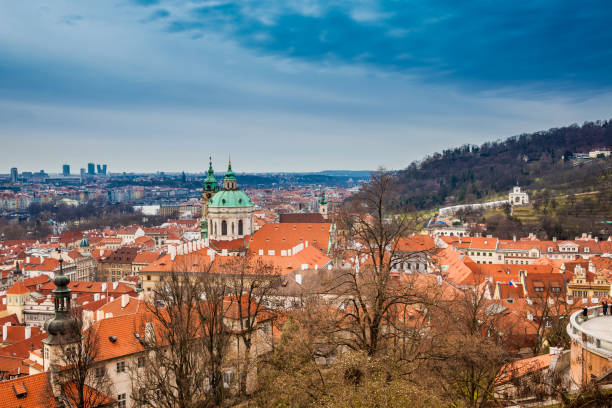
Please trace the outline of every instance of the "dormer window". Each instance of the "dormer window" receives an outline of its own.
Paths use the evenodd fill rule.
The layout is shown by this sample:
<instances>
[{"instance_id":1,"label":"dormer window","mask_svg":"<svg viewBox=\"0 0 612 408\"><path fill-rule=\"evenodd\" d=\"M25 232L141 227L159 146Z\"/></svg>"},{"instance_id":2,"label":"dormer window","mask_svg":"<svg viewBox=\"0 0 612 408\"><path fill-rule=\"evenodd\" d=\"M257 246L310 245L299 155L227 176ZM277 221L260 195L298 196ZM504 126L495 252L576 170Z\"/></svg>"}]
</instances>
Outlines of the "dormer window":
<instances>
[{"instance_id":1,"label":"dormer window","mask_svg":"<svg viewBox=\"0 0 612 408\"><path fill-rule=\"evenodd\" d=\"M584 250L585 254L586 253L590 252L589 248L587 247L585 247Z\"/></svg>"}]
</instances>

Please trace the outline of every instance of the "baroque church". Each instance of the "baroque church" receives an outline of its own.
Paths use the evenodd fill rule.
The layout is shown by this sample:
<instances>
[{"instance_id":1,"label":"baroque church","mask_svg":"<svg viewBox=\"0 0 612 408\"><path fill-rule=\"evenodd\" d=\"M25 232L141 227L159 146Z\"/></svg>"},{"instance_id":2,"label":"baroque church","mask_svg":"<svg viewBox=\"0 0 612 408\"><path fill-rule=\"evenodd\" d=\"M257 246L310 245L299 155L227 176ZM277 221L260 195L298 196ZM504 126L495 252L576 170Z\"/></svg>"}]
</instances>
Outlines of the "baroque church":
<instances>
[{"instance_id":1,"label":"baroque church","mask_svg":"<svg viewBox=\"0 0 612 408\"><path fill-rule=\"evenodd\" d=\"M229 241L243 238L250 235L254 232L253 218L254 206L249 197L238 188L236 177L232 169L230 159L223 181L221 191L215 178L211 160L209 164L208 174L204 182L202 201L202 210L201 233L202 239L207 239L218 241Z\"/></svg>"}]
</instances>

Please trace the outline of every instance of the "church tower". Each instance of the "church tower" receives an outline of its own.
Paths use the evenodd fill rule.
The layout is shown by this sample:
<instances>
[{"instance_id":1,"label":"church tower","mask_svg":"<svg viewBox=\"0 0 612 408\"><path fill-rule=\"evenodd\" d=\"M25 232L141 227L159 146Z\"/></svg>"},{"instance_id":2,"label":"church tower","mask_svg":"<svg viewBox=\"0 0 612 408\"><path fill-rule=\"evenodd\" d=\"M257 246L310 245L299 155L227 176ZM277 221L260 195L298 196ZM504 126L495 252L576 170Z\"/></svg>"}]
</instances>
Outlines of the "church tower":
<instances>
[{"instance_id":1,"label":"church tower","mask_svg":"<svg viewBox=\"0 0 612 408\"><path fill-rule=\"evenodd\" d=\"M323 191L322 196L319 202L319 211L321 215L322 215L324 219L328 219L328 202L326 198L325 191Z\"/></svg>"},{"instance_id":2,"label":"church tower","mask_svg":"<svg viewBox=\"0 0 612 408\"><path fill-rule=\"evenodd\" d=\"M61 364L65 362L63 358L63 353L74 352L75 349L74 344L81 342L81 337L80 326L77 320L71 313L70 303L71 299L70 295L71 291L68 287L70 280L63 272L63 260L60 256L60 270L54 280L56 287L52 292L54 296L55 316L44 323L44 329L49 333L48 337L43 340L43 353L44 371L50 370L48 369L57 363Z\"/></svg>"},{"instance_id":3,"label":"church tower","mask_svg":"<svg viewBox=\"0 0 612 408\"><path fill-rule=\"evenodd\" d=\"M207 216L208 212L208 206L209 202L212 197L218 190L218 184L216 179L214 176L214 171L212 165L212 160L213 159L209 158L209 167L207 176L204 182L203 192L202 197L202 209L201 232L201 238L204 239L208 238L209 233L208 228Z\"/></svg>"}]
</instances>

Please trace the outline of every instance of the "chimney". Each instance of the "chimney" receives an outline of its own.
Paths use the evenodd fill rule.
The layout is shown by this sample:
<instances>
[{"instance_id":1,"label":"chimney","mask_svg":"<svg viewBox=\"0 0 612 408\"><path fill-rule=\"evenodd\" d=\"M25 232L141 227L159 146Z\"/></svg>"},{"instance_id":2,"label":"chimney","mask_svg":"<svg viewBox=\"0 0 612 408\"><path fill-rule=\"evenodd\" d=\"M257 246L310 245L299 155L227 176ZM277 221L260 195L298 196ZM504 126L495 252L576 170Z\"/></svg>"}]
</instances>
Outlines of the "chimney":
<instances>
[{"instance_id":1,"label":"chimney","mask_svg":"<svg viewBox=\"0 0 612 408\"><path fill-rule=\"evenodd\" d=\"M104 312L101 310L97 310L96 313L96 321L103 320L104 318Z\"/></svg>"},{"instance_id":2,"label":"chimney","mask_svg":"<svg viewBox=\"0 0 612 408\"><path fill-rule=\"evenodd\" d=\"M4 343L7 339L8 333L8 326L10 326L10 323L6 323L3 327L3 341Z\"/></svg>"},{"instance_id":3,"label":"chimney","mask_svg":"<svg viewBox=\"0 0 612 408\"><path fill-rule=\"evenodd\" d=\"M129 303L129 295L127 294L122 294L121 297L121 307L122 309L126 307Z\"/></svg>"},{"instance_id":4,"label":"chimney","mask_svg":"<svg viewBox=\"0 0 612 408\"><path fill-rule=\"evenodd\" d=\"M300 286L302 283L302 275L300 274L296 274L295 276L296 284L297 282Z\"/></svg>"},{"instance_id":5,"label":"chimney","mask_svg":"<svg viewBox=\"0 0 612 408\"><path fill-rule=\"evenodd\" d=\"M555 244L557 241L557 237L553 237L552 240Z\"/></svg>"},{"instance_id":6,"label":"chimney","mask_svg":"<svg viewBox=\"0 0 612 408\"><path fill-rule=\"evenodd\" d=\"M103 282L101 286L101 290L102 292L106 292L107 288L107 283L105 282Z\"/></svg>"},{"instance_id":7,"label":"chimney","mask_svg":"<svg viewBox=\"0 0 612 408\"><path fill-rule=\"evenodd\" d=\"M513 234L513 242L516 242L516 238L517 239L515 234L514 236Z\"/></svg>"},{"instance_id":8,"label":"chimney","mask_svg":"<svg viewBox=\"0 0 612 408\"><path fill-rule=\"evenodd\" d=\"M25 339L29 339L31 336L31 326L26 326L25 329L24 337Z\"/></svg>"},{"instance_id":9,"label":"chimney","mask_svg":"<svg viewBox=\"0 0 612 408\"><path fill-rule=\"evenodd\" d=\"M118 286L118 283L120 282L113 282L113 290L116 290Z\"/></svg>"}]
</instances>

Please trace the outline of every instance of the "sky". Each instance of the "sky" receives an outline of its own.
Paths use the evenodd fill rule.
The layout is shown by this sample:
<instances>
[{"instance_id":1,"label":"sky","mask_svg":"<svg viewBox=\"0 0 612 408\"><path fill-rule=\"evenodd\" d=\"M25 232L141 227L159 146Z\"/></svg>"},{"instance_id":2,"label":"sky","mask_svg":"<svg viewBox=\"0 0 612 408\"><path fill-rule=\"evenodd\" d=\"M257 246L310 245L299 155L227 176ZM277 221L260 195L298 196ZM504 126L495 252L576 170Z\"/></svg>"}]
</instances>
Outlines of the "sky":
<instances>
[{"instance_id":1,"label":"sky","mask_svg":"<svg viewBox=\"0 0 612 408\"><path fill-rule=\"evenodd\" d=\"M21 171L59 172L63 163L69 163L75 173L88 162L107 163L110 171L205 171L210 155L216 168L223 171L230 155L235 172L280 172L346 169L402 168L428 154L468 143L477 144L528 132L612 117L612 3L608 1L523 0L506 2L485 0L338 1L334 0L184 0L50 0L0 1L0 142L1 174L16 166Z\"/></svg>"}]
</instances>

